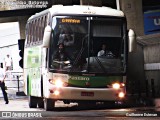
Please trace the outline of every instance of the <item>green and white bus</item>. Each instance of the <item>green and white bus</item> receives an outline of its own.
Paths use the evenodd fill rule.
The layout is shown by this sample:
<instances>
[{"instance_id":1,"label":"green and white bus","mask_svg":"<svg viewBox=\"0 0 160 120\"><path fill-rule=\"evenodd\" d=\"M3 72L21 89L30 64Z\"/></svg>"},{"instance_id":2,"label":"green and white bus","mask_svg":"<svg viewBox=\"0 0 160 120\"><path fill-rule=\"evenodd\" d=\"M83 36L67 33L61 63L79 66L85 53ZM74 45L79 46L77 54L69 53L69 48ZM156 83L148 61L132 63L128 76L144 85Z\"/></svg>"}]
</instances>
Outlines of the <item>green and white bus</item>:
<instances>
[{"instance_id":1,"label":"green and white bus","mask_svg":"<svg viewBox=\"0 0 160 120\"><path fill-rule=\"evenodd\" d=\"M120 101L125 99L126 92L125 85L127 78L127 60L129 51L133 51L135 42L134 32L130 29L128 34L126 19L122 11L106 7L83 6L77 5L69 6L55 5L50 8L34 15L29 18L26 25L26 36L24 52L24 70L25 92L29 97L29 107L33 108L38 106L47 110L53 110L55 106L55 101L60 100L64 101L64 103L68 103L72 102L83 103L83 101L90 103L91 101L95 102L100 101L104 102L115 101ZM55 53L62 42L69 58L63 59L55 59ZM112 56L105 55L101 56L98 56L98 51L100 51L102 44L106 44L109 51L112 51Z\"/></svg>"}]
</instances>

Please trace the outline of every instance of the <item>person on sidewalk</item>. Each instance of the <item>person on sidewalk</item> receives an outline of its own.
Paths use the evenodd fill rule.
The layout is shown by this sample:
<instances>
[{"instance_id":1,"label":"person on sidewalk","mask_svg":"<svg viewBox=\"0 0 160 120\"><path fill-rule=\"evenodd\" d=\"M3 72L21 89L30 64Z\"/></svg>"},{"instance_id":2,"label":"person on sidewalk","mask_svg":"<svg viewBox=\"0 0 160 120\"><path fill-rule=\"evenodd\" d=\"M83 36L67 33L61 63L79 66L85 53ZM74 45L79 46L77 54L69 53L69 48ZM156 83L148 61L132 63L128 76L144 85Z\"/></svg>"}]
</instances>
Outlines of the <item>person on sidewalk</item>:
<instances>
[{"instance_id":1,"label":"person on sidewalk","mask_svg":"<svg viewBox=\"0 0 160 120\"><path fill-rule=\"evenodd\" d=\"M4 59L4 70L5 68L7 72L6 77L9 79L7 80L12 80L11 77L11 70L13 70L13 63L12 58L8 53Z\"/></svg>"},{"instance_id":2,"label":"person on sidewalk","mask_svg":"<svg viewBox=\"0 0 160 120\"><path fill-rule=\"evenodd\" d=\"M8 104L9 103L7 93L5 90L5 82L4 81L6 77L6 73L4 71L2 67L2 62L0 65L0 85L4 98L4 99L6 103L4 104Z\"/></svg>"},{"instance_id":3,"label":"person on sidewalk","mask_svg":"<svg viewBox=\"0 0 160 120\"><path fill-rule=\"evenodd\" d=\"M13 61L12 60L12 56L11 58L9 54L6 54L8 55L4 58L5 64L5 68L8 70L12 70Z\"/></svg>"}]
</instances>

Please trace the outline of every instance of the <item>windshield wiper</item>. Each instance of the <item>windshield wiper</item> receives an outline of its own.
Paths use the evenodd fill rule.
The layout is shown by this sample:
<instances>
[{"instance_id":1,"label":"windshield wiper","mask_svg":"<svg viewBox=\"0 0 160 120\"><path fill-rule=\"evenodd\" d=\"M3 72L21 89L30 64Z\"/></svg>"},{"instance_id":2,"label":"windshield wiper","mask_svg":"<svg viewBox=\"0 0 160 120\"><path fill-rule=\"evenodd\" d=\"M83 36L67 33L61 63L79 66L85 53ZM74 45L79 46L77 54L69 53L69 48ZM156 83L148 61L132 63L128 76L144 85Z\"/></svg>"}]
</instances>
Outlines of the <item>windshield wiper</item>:
<instances>
[{"instance_id":1,"label":"windshield wiper","mask_svg":"<svg viewBox=\"0 0 160 120\"><path fill-rule=\"evenodd\" d=\"M102 71L106 73L107 72L105 68L102 64L98 58L99 57L95 57L95 59L100 66L102 70Z\"/></svg>"},{"instance_id":2,"label":"windshield wiper","mask_svg":"<svg viewBox=\"0 0 160 120\"><path fill-rule=\"evenodd\" d=\"M79 60L81 60L83 52L84 52L85 46L85 41L88 36L88 34L84 36L82 40L82 46L79 53L78 54L75 60L71 69L70 68L70 72L73 72L75 69L76 65L77 65Z\"/></svg>"}]
</instances>

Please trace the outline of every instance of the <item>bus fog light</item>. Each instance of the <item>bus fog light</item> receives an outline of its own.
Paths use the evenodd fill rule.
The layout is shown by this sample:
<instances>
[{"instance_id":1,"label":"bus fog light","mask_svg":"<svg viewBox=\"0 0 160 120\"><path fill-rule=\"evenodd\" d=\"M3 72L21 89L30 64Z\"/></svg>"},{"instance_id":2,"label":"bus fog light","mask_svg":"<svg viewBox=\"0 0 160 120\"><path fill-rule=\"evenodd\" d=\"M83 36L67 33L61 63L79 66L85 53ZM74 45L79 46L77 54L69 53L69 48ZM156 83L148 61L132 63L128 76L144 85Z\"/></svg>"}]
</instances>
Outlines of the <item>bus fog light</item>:
<instances>
[{"instance_id":1,"label":"bus fog light","mask_svg":"<svg viewBox=\"0 0 160 120\"><path fill-rule=\"evenodd\" d=\"M122 98L126 95L122 92L120 92L118 95L119 98Z\"/></svg>"},{"instance_id":2,"label":"bus fog light","mask_svg":"<svg viewBox=\"0 0 160 120\"><path fill-rule=\"evenodd\" d=\"M55 91L54 92L54 93L56 96L60 94L61 93L57 90Z\"/></svg>"}]
</instances>

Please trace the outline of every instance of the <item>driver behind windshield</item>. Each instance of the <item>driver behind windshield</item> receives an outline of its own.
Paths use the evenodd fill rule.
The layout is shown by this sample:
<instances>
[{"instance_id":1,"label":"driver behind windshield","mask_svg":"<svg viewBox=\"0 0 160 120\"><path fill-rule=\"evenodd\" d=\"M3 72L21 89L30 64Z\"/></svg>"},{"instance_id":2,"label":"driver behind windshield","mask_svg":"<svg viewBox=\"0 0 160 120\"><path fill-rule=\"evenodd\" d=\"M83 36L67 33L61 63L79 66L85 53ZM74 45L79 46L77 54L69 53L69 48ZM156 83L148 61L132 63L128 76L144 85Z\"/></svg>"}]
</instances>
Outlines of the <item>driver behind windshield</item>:
<instances>
[{"instance_id":1,"label":"driver behind windshield","mask_svg":"<svg viewBox=\"0 0 160 120\"><path fill-rule=\"evenodd\" d=\"M65 47L63 43L60 43L57 51L55 51L54 55L53 59L54 57L54 60L63 61L71 60L69 56L65 50Z\"/></svg>"},{"instance_id":2,"label":"driver behind windshield","mask_svg":"<svg viewBox=\"0 0 160 120\"><path fill-rule=\"evenodd\" d=\"M107 50L107 48L106 44L102 44L102 48L101 49L98 53L97 55L98 57L101 56L114 57L115 56L111 51Z\"/></svg>"},{"instance_id":3,"label":"driver behind windshield","mask_svg":"<svg viewBox=\"0 0 160 120\"><path fill-rule=\"evenodd\" d=\"M71 59L67 52L65 51L65 47L63 43L60 43L58 47L57 51L55 51L55 53L53 55L53 64L54 68L66 69L70 67L71 67Z\"/></svg>"}]
</instances>

